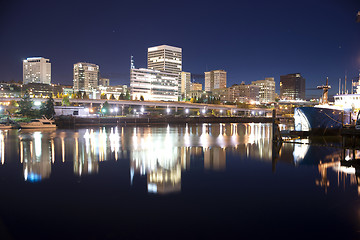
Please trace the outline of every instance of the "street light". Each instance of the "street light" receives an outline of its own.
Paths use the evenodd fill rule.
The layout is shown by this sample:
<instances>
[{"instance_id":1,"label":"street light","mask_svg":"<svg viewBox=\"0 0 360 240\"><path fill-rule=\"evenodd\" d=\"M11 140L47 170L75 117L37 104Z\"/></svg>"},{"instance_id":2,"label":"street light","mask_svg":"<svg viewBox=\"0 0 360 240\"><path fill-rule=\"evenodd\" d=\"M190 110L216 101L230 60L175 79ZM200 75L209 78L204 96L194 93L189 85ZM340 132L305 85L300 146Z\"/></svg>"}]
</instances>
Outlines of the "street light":
<instances>
[{"instance_id":1,"label":"street light","mask_svg":"<svg viewBox=\"0 0 360 240\"><path fill-rule=\"evenodd\" d=\"M167 108L166 110L167 114L169 114L171 110L169 109L171 108Z\"/></svg>"},{"instance_id":2,"label":"street light","mask_svg":"<svg viewBox=\"0 0 360 240\"><path fill-rule=\"evenodd\" d=\"M189 113L189 109L185 109L185 113L188 114Z\"/></svg>"}]
</instances>

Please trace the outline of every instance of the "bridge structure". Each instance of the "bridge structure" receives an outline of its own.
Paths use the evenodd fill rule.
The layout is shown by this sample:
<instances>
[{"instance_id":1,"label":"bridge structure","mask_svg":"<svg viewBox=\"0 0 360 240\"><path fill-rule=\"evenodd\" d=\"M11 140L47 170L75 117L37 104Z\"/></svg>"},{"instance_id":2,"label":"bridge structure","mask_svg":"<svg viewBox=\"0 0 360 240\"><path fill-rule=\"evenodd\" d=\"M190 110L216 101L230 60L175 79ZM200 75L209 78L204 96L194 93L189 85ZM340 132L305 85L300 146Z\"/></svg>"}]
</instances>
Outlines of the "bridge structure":
<instances>
[{"instance_id":1,"label":"bridge structure","mask_svg":"<svg viewBox=\"0 0 360 240\"><path fill-rule=\"evenodd\" d=\"M231 111L232 115L257 116L270 116L272 112L272 109L254 108L250 109L246 108L239 108L235 105L224 105L196 103L179 102L151 101L122 100L95 99L69 99L69 102L74 105L84 106L89 108L102 106L106 101L111 108L115 108L122 109L123 113L125 107L131 107L139 112L146 107L159 108L166 108L167 112L178 113L182 111L195 110L199 110L199 112L204 113L214 110L219 111ZM43 102L47 101L47 98L31 98L35 105L39 105ZM0 98L0 102L8 102L12 100L19 101L23 98ZM62 102L62 98L54 98L54 102L58 104Z\"/></svg>"}]
</instances>

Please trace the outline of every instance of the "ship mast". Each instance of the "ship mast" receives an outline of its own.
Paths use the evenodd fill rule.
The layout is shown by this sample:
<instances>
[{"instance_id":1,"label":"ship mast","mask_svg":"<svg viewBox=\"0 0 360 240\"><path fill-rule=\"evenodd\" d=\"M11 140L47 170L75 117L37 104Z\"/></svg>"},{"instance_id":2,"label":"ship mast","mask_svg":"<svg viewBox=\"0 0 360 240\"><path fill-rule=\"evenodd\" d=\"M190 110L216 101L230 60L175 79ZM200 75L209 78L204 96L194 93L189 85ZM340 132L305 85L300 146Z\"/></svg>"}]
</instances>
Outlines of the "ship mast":
<instances>
[{"instance_id":1,"label":"ship mast","mask_svg":"<svg viewBox=\"0 0 360 240\"><path fill-rule=\"evenodd\" d=\"M321 104L328 104L328 92L331 87L332 86L328 85L328 76L326 79L326 85L318 86L317 85L317 89L323 89L322 101Z\"/></svg>"}]
</instances>

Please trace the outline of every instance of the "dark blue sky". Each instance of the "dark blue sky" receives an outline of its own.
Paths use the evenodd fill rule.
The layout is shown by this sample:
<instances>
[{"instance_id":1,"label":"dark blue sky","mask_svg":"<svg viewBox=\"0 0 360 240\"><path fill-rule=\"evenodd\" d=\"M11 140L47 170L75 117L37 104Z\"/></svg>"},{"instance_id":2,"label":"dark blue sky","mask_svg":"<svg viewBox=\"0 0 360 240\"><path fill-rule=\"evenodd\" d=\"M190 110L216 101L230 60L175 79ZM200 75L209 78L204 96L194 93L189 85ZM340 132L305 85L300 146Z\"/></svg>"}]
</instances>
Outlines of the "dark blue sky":
<instances>
[{"instance_id":1,"label":"dark blue sky","mask_svg":"<svg viewBox=\"0 0 360 240\"><path fill-rule=\"evenodd\" d=\"M29 1L3 1L0 10L0 80L22 80L22 59L33 56L42 56L50 59L52 63L52 83L72 84L72 67L75 62L83 61L99 64L102 76L111 78L111 84L129 84L130 55L134 56L136 67L146 67L146 55L148 47L165 44L181 47L183 51L183 70L196 74L202 74L205 70L225 69L228 73L228 86L243 81L247 83L267 77L275 77L278 93L280 75L299 72L305 77L308 90L324 83L327 75L333 88L331 93L338 92L338 80L348 73L348 86L351 78L358 76L360 68L360 24L355 21L357 12L360 8L360 0L306 0L296 1L282 0L194 1L42 1L33 0ZM307 96L320 96L320 91L307 91Z\"/></svg>"}]
</instances>

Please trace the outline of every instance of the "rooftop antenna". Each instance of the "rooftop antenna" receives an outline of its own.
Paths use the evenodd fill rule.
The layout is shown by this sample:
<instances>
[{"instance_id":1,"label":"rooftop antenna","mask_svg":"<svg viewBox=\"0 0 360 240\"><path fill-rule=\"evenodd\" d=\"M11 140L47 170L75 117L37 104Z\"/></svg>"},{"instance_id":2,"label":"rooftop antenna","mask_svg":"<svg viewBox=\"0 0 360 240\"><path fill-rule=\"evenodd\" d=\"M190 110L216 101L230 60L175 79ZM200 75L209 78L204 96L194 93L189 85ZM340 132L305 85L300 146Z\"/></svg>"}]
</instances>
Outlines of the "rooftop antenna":
<instances>
[{"instance_id":1,"label":"rooftop antenna","mask_svg":"<svg viewBox=\"0 0 360 240\"><path fill-rule=\"evenodd\" d=\"M332 86L328 85L328 76L326 79L326 85L318 86L317 85L317 89L323 89L322 104L328 104L328 91L331 87Z\"/></svg>"},{"instance_id":2,"label":"rooftop antenna","mask_svg":"<svg viewBox=\"0 0 360 240\"><path fill-rule=\"evenodd\" d=\"M134 60L133 61L133 57L131 54L131 69L135 69Z\"/></svg>"},{"instance_id":3,"label":"rooftop antenna","mask_svg":"<svg viewBox=\"0 0 360 240\"><path fill-rule=\"evenodd\" d=\"M339 96L341 93L341 78L339 78Z\"/></svg>"}]
</instances>

